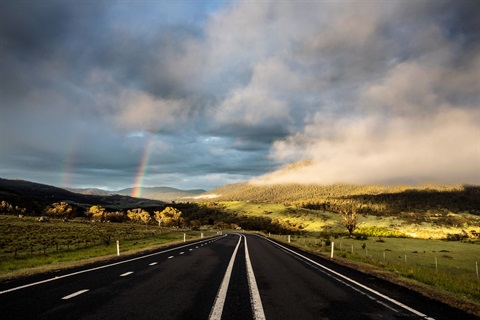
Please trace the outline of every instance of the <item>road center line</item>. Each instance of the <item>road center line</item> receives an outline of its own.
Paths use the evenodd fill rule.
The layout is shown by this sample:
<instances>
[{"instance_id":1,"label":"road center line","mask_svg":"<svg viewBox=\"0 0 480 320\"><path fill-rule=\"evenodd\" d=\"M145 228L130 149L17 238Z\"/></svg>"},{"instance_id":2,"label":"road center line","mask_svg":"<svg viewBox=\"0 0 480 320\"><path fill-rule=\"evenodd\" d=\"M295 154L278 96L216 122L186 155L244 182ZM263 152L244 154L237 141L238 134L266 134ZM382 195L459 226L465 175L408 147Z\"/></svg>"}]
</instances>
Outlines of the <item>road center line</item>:
<instances>
[{"instance_id":1,"label":"road center line","mask_svg":"<svg viewBox=\"0 0 480 320\"><path fill-rule=\"evenodd\" d=\"M64 298L60 298L63 300L67 300L82 294L89 291L89 289L83 289L85 290L81 290L71 294L63 297Z\"/></svg>"},{"instance_id":2,"label":"road center line","mask_svg":"<svg viewBox=\"0 0 480 320\"><path fill-rule=\"evenodd\" d=\"M237 252L241 242L242 237L240 236L237 244L231 257L230 261L228 265L223 279L215 299L215 301L209 316L209 320L221 320L221 318L228 288L229 283L231 276L232 271Z\"/></svg>"},{"instance_id":3,"label":"road center line","mask_svg":"<svg viewBox=\"0 0 480 320\"><path fill-rule=\"evenodd\" d=\"M122 277L128 276L134 273L135 272L130 272L132 271L128 272L127 272L120 275Z\"/></svg>"},{"instance_id":4,"label":"road center line","mask_svg":"<svg viewBox=\"0 0 480 320\"><path fill-rule=\"evenodd\" d=\"M170 256L166 259L170 259L174 258L174 256Z\"/></svg>"},{"instance_id":5,"label":"road center line","mask_svg":"<svg viewBox=\"0 0 480 320\"><path fill-rule=\"evenodd\" d=\"M153 266L159 263L157 262L152 262L154 263L150 263L149 266Z\"/></svg>"},{"instance_id":6,"label":"road center line","mask_svg":"<svg viewBox=\"0 0 480 320\"><path fill-rule=\"evenodd\" d=\"M244 239L245 245L245 256L247 272L248 283L250 292L250 297L252 308L253 316L255 320L265 320L266 318L264 312L262 303L258 288L252 266L249 254L246 236L242 235Z\"/></svg>"}]
</instances>

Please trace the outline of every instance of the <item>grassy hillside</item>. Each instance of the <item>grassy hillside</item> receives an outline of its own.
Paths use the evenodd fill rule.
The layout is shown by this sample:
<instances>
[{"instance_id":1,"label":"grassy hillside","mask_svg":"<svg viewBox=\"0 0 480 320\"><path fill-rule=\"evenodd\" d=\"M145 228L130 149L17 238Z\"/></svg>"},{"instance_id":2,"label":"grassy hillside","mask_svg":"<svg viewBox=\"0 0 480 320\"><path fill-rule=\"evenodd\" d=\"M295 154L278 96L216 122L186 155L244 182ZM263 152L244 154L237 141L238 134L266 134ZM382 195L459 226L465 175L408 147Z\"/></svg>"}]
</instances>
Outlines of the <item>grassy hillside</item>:
<instances>
[{"instance_id":1,"label":"grassy hillside","mask_svg":"<svg viewBox=\"0 0 480 320\"><path fill-rule=\"evenodd\" d=\"M380 215L385 214L396 214L412 212L419 213L433 212L444 213L467 213L480 216L480 186L423 186L419 187L403 186L350 185L340 184L323 186L317 185L288 184L282 185L258 185L246 182L224 186L210 191L207 194L216 195L211 201L245 201L274 203L298 206L313 209L335 210L335 206L347 202L354 202L363 207L364 213Z\"/></svg>"}]
</instances>

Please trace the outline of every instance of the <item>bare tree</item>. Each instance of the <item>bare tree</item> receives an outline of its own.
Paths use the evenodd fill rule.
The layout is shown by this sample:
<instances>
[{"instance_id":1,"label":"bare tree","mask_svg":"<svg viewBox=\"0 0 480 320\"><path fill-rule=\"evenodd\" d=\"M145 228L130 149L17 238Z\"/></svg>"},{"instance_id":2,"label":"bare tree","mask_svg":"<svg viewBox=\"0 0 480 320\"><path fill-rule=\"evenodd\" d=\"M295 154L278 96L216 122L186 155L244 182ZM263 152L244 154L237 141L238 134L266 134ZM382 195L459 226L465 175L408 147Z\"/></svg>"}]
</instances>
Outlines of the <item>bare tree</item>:
<instances>
[{"instance_id":1,"label":"bare tree","mask_svg":"<svg viewBox=\"0 0 480 320\"><path fill-rule=\"evenodd\" d=\"M358 220L358 212L359 206L353 203L343 204L339 209L339 212L342 218L342 224L345 226L349 233L349 237L353 237L353 233L355 230L357 226Z\"/></svg>"}]
</instances>

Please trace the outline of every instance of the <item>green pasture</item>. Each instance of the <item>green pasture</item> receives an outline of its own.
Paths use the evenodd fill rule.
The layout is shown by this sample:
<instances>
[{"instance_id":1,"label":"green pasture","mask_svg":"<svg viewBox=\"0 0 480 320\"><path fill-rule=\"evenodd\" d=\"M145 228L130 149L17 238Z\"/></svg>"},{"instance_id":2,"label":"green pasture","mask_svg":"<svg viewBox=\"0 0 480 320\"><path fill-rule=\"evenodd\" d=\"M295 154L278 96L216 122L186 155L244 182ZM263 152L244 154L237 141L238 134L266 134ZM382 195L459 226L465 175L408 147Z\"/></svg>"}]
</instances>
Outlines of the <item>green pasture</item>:
<instances>
[{"instance_id":1,"label":"green pasture","mask_svg":"<svg viewBox=\"0 0 480 320\"><path fill-rule=\"evenodd\" d=\"M130 223L107 223L91 222L81 219L65 222L61 220L52 220L48 222L39 222L33 217L0 216L0 277L4 277L13 272L26 269L52 265L58 265L93 258L117 254L116 241L119 241L121 254L174 242L183 242L185 232L187 240L200 239L201 231L160 228L154 225L145 225ZM204 232L206 237L208 232Z\"/></svg>"}]
</instances>

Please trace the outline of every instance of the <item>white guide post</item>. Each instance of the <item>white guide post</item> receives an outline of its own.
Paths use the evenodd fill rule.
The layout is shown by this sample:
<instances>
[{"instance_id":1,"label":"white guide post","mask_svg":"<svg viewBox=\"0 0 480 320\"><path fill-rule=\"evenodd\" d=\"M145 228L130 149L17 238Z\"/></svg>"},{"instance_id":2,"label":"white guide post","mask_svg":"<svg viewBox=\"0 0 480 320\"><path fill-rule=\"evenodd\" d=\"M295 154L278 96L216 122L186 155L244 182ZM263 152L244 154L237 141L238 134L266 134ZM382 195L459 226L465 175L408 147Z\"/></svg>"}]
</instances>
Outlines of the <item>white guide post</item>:
<instances>
[{"instance_id":1,"label":"white guide post","mask_svg":"<svg viewBox=\"0 0 480 320\"><path fill-rule=\"evenodd\" d=\"M288 243L290 243L291 242L290 235L288 235Z\"/></svg>"},{"instance_id":2,"label":"white guide post","mask_svg":"<svg viewBox=\"0 0 480 320\"><path fill-rule=\"evenodd\" d=\"M333 259L334 253L334 242L332 242L331 245L331 259Z\"/></svg>"},{"instance_id":3,"label":"white guide post","mask_svg":"<svg viewBox=\"0 0 480 320\"><path fill-rule=\"evenodd\" d=\"M186 242L186 233L184 233L183 242Z\"/></svg>"},{"instance_id":4,"label":"white guide post","mask_svg":"<svg viewBox=\"0 0 480 320\"><path fill-rule=\"evenodd\" d=\"M476 271L477 281L479 281L479 274L478 261L476 263Z\"/></svg>"},{"instance_id":5,"label":"white guide post","mask_svg":"<svg viewBox=\"0 0 480 320\"><path fill-rule=\"evenodd\" d=\"M116 241L117 252L117 256L120 256L120 253L119 240Z\"/></svg>"}]
</instances>

